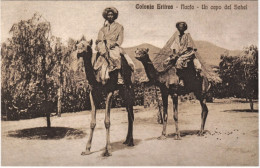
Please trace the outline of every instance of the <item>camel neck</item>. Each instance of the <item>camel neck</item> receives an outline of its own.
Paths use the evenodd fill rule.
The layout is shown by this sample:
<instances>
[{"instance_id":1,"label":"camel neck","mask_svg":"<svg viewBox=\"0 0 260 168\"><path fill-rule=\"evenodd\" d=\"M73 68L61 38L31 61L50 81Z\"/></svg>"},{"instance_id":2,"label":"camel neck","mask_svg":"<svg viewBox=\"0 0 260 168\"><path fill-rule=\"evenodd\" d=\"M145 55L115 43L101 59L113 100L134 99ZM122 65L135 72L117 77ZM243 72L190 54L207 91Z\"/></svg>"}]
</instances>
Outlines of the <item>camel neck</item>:
<instances>
[{"instance_id":1,"label":"camel neck","mask_svg":"<svg viewBox=\"0 0 260 168\"><path fill-rule=\"evenodd\" d=\"M84 54L83 59L84 64L86 77L88 81L89 84L93 86L94 85L97 83L94 72L94 69L92 63L92 50L88 52L85 52L85 56Z\"/></svg>"},{"instance_id":2,"label":"camel neck","mask_svg":"<svg viewBox=\"0 0 260 168\"><path fill-rule=\"evenodd\" d=\"M158 72L155 68L150 59L147 60L149 61L142 62L144 66L147 76L148 77L150 81L154 82L157 81L158 76Z\"/></svg>"}]
</instances>

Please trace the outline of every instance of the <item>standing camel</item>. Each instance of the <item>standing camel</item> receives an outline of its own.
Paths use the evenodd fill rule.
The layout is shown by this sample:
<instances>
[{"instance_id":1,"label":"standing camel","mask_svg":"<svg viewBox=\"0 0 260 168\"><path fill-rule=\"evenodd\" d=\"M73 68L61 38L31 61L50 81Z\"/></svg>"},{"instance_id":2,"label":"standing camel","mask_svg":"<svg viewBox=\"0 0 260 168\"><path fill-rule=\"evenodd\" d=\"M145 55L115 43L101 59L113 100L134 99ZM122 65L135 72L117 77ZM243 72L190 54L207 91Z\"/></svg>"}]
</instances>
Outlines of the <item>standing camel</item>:
<instances>
[{"instance_id":1,"label":"standing camel","mask_svg":"<svg viewBox=\"0 0 260 168\"><path fill-rule=\"evenodd\" d=\"M110 112L113 93L115 90L119 90L119 94L122 95L126 105L126 109L128 113L128 132L124 144L130 146L134 146L133 137L133 127L134 115L133 111L134 97L134 93L131 79L132 71L130 67L123 56L122 59L121 69L110 72L110 77L105 84L97 81L95 72L92 61L97 58L92 58L93 54L92 49L92 40L90 41L81 40L77 45L78 49L77 50L77 56L78 58L82 57L84 64L86 76L90 88L90 92L89 97L90 95L91 109L91 120L90 127L91 129L88 141L86 146L86 150L81 155L87 155L91 154L90 150L94 131L96 124L96 112L97 106L100 101L102 97L101 93L104 92L106 95L105 121L104 122L106 130L106 144L105 151L102 156L111 156L110 131ZM121 71L122 77L125 84L118 85L118 72Z\"/></svg>"},{"instance_id":2,"label":"standing camel","mask_svg":"<svg viewBox=\"0 0 260 168\"><path fill-rule=\"evenodd\" d=\"M178 95L183 95L194 91L195 96L200 102L202 109L201 120L202 118L200 131L198 133L199 136L203 136L205 124L208 112L208 109L206 105L206 93L210 87L209 83L206 77L198 78L196 77L196 73L193 65L188 65L189 69L185 70L184 80L185 88L179 87L179 79L176 73L176 68L173 66L159 73L155 68L152 62L149 57L148 53L149 49L142 48L135 51L136 57L137 60L141 61L145 69L146 74L149 79L149 83L157 86L160 88L163 102L163 128L162 135L157 139L166 139L166 130L168 114L167 109L168 111L168 95L170 95L172 99L173 105L174 116L173 117L175 121L176 133L175 139L180 141L181 137L178 125ZM171 85L169 82L171 79L173 81ZM188 64L192 64L192 60L191 62Z\"/></svg>"}]
</instances>

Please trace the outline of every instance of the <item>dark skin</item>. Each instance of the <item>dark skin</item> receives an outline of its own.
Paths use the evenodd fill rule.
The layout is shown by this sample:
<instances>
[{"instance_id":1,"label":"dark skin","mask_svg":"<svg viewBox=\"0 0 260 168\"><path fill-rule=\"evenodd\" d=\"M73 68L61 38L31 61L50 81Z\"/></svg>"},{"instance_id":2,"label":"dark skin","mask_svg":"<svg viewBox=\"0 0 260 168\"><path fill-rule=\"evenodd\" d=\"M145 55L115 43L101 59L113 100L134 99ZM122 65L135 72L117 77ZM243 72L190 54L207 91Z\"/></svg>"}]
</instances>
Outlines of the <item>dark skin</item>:
<instances>
[{"instance_id":1,"label":"dark skin","mask_svg":"<svg viewBox=\"0 0 260 168\"><path fill-rule=\"evenodd\" d=\"M179 30L180 36L180 40L184 34L184 33L186 29L186 27L184 23L180 23L177 27L178 32ZM185 53L177 53L177 55L178 57L182 55L183 54ZM187 51L191 51L192 49L193 48L188 48ZM176 52L174 49L173 54L176 54Z\"/></svg>"},{"instance_id":2,"label":"dark skin","mask_svg":"<svg viewBox=\"0 0 260 168\"><path fill-rule=\"evenodd\" d=\"M177 28L180 33L181 37L183 35L185 30L186 30L185 24L184 23L180 23Z\"/></svg>"},{"instance_id":3,"label":"dark skin","mask_svg":"<svg viewBox=\"0 0 260 168\"><path fill-rule=\"evenodd\" d=\"M112 24L113 23L115 19L114 18L114 13L112 12L108 12L107 17L107 22L108 20L109 24ZM110 49L111 49L115 47L119 45L116 43L115 43L110 45Z\"/></svg>"},{"instance_id":4,"label":"dark skin","mask_svg":"<svg viewBox=\"0 0 260 168\"><path fill-rule=\"evenodd\" d=\"M114 16L113 12L109 11L111 12L108 12L107 17L107 21L110 23L108 24L112 24L113 23L115 19L114 20Z\"/></svg>"},{"instance_id":5,"label":"dark skin","mask_svg":"<svg viewBox=\"0 0 260 168\"><path fill-rule=\"evenodd\" d=\"M112 24L114 21L115 20L114 13L110 11L109 13L108 11L107 17L107 21L110 23L108 24ZM119 45L116 43L110 45L110 49L112 49L116 47L117 46ZM102 41L98 40L97 39L96 44L97 44Z\"/></svg>"}]
</instances>

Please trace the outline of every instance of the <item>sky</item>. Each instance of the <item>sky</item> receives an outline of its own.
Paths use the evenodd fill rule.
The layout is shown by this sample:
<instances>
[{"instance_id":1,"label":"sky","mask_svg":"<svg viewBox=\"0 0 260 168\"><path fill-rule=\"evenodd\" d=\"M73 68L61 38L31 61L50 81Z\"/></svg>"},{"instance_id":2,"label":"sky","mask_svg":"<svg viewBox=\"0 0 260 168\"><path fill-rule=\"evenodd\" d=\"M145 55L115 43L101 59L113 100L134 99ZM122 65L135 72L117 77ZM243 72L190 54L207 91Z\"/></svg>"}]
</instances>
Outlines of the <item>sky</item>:
<instances>
[{"instance_id":1,"label":"sky","mask_svg":"<svg viewBox=\"0 0 260 168\"><path fill-rule=\"evenodd\" d=\"M23 20L31 19L35 12L41 13L43 17L51 23L52 35L62 38L65 43L69 38L78 39L83 35L88 39L96 40L99 29L103 26L104 20L102 16L102 12L106 7L113 6L117 8L119 12L119 16L116 21L124 26L124 41L122 47L132 47L144 43L148 43L162 48L176 30L175 24L179 21L186 21L188 25L188 31L195 40L201 40L210 42L220 47L232 50L240 50L244 47L253 44L258 45L258 6L257 1L237 2L239 1L224 1L220 2L214 1L166 1L116 1L35 1L1 1L1 41L3 42L10 36L9 31L13 24ZM247 5L247 10L210 10L212 9L204 10L200 9L203 3L209 7L214 6L220 6L224 7L225 4L234 6L235 4L240 5ZM149 10L147 9L136 9L136 4L153 5L162 4L173 5L174 10L158 9ZM181 4L188 5L194 5L195 10L180 10Z\"/></svg>"}]
</instances>

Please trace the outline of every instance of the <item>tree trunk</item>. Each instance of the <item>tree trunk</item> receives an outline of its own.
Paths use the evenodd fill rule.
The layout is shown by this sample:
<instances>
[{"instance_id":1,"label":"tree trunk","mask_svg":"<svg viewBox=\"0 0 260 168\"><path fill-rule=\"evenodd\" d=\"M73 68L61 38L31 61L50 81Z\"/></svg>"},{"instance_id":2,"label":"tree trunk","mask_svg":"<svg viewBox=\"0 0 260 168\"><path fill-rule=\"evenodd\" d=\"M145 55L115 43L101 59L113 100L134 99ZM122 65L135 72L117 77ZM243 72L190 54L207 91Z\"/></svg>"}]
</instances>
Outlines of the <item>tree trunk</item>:
<instances>
[{"instance_id":1,"label":"tree trunk","mask_svg":"<svg viewBox=\"0 0 260 168\"><path fill-rule=\"evenodd\" d=\"M47 122L47 128L50 128L51 126L50 116L50 112L48 111L46 112Z\"/></svg>"},{"instance_id":2,"label":"tree trunk","mask_svg":"<svg viewBox=\"0 0 260 168\"><path fill-rule=\"evenodd\" d=\"M51 127L50 114L50 104L49 104L47 95L48 93L47 92L47 88L45 87L44 91L45 97L44 103L45 101L44 105L45 103L44 108L43 106L46 115L47 123L47 128L50 128ZM45 80L45 85L47 83Z\"/></svg>"},{"instance_id":3,"label":"tree trunk","mask_svg":"<svg viewBox=\"0 0 260 168\"><path fill-rule=\"evenodd\" d=\"M8 121L8 107L7 102L4 102L5 106L6 118L5 120Z\"/></svg>"},{"instance_id":4,"label":"tree trunk","mask_svg":"<svg viewBox=\"0 0 260 168\"><path fill-rule=\"evenodd\" d=\"M59 84L58 93L57 98L58 96L57 109L58 117L61 117L61 107L62 101L61 103L62 98L62 94L63 78L62 73L63 59L60 59L62 60L58 63L60 64L59 67Z\"/></svg>"},{"instance_id":5,"label":"tree trunk","mask_svg":"<svg viewBox=\"0 0 260 168\"><path fill-rule=\"evenodd\" d=\"M58 117L61 117L61 99L62 91L62 87L60 86L58 90L58 96L57 109Z\"/></svg>"},{"instance_id":6,"label":"tree trunk","mask_svg":"<svg viewBox=\"0 0 260 168\"><path fill-rule=\"evenodd\" d=\"M249 99L250 104L250 108L253 113L254 108L253 107L253 101L251 97Z\"/></svg>"},{"instance_id":7,"label":"tree trunk","mask_svg":"<svg viewBox=\"0 0 260 168\"><path fill-rule=\"evenodd\" d=\"M44 101L43 99L44 103L43 106L46 117L47 123L47 128L50 128L51 127L50 112L50 105L48 99L48 93L47 78L47 73L45 65L46 67L46 56L44 55L43 57L41 67L42 65L43 74L42 79L43 77L43 87Z\"/></svg>"}]
</instances>

